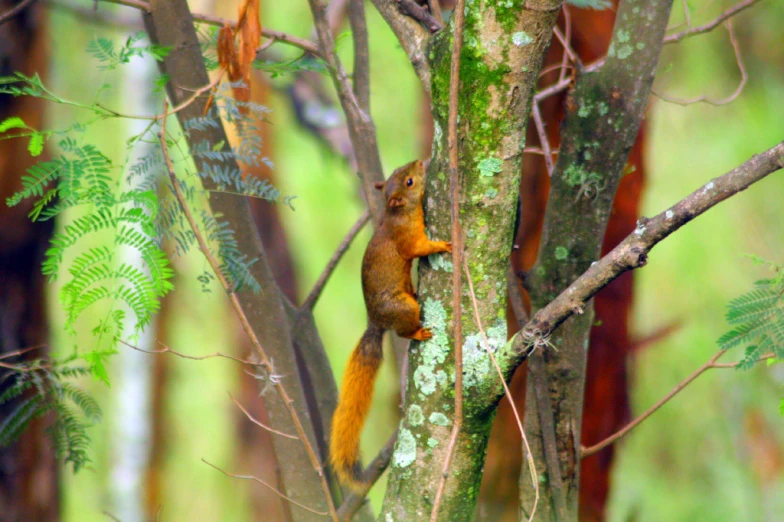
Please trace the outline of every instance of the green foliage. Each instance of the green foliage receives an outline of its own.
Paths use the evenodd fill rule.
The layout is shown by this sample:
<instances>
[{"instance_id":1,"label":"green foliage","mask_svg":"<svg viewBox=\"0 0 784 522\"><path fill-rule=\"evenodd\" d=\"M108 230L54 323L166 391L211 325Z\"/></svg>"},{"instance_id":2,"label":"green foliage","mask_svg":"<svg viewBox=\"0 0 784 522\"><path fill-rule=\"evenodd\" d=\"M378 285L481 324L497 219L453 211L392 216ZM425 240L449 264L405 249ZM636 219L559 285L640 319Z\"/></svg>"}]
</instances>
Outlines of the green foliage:
<instances>
[{"instance_id":1,"label":"green foliage","mask_svg":"<svg viewBox=\"0 0 784 522\"><path fill-rule=\"evenodd\" d=\"M734 327L719 338L718 343L722 349L729 349L739 346L745 346L745 354L738 367L740 369L749 369L764 355L770 353L778 360L784 360L784 281L780 278L759 280L755 284L754 289L729 302L726 320Z\"/></svg>"},{"instance_id":2,"label":"green foliage","mask_svg":"<svg viewBox=\"0 0 784 522\"><path fill-rule=\"evenodd\" d=\"M112 70L123 64L129 63L131 58L149 56L157 61L161 61L167 56L171 49L170 47L164 47L152 44L147 46L135 45L146 36L144 32L138 32L128 37L124 45L116 50L113 41L100 37L96 38L89 43L87 47L87 52L93 56L98 62L98 68L104 70Z\"/></svg>"},{"instance_id":3,"label":"green foliage","mask_svg":"<svg viewBox=\"0 0 784 522\"><path fill-rule=\"evenodd\" d=\"M101 418L102 412L96 400L69 380L75 378L85 376L91 373L87 368L79 366L70 366L50 360L35 360L30 362L13 365L0 379L3 384L0 396L0 404L12 403L16 405L0 426L0 447L9 446L20 436L31 421L50 413L54 420L47 430L59 459L72 465L75 472L90 462L88 451L89 437L86 430Z\"/></svg>"},{"instance_id":4,"label":"green foliage","mask_svg":"<svg viewBox=\"0 0 784 522\"><path fill-rule=\"evenodd\" d=\"M0 383L0 403L16 400L14 411L0 427L0 444L6 445L19 436L31 420L51 412L56 419L49 430L59 456L78 470L88 461L86 427L101 416L96 401L65 379L88 374L109 385L108 360L116 352L120 339L136 339L158 312L162 298L172 289L173 270L161 243L169 238L177 256L189 252L199 234L220 262L220 270L233 289L261 290L250 270L255 260L241 252L230 224L209 209L210 192L219 192L238 197L257 197L291 206L292 197L284 197L269 182L247 174L238 164L248 167L273 166L262 154L259 126L269 109L253 102L238 102L229 96L232 85L226 85L212 93L211 109L203 116L186 122L180 130L173 117L166 125L165 147L175 172L168 172L160 137L163 128L161 116L130 116L136 120L148 120L147 128L127 141L127 153L122 163L117 163L86 137L86 129L107 119L126 118L98 102L99 93L110 88L109 73L136 57L162 60L170 49L141 43L143 32L128 37L122 46L98 36L86 48L105 75L92 103L64 99L45 86L40 77L17 73L0 79L0 92L14 96L33 96L78 109L89 117L65 129L40 131L31 128L17 115L0 121L0 139L27 138L30 155L39 157L48 138L59 136L49 158L31 166L21 180L21 189L5 201L10 207L33 198L30 218L35 221L61 219L61 229L52 237L41 269L49 281L64 278L58 297L65 316L65 331L75 336L87 311L99 309L97 322L89 327L96 343L88 349L77 347L72 360L81 360L84 366L60 369L52 362L16 366ZM199 132L220 127L224 121L234 126L238 142L233 148L222 142L193 141ZM208 292L215 276L206 272L198 278ZM196 230L185 217L184 206L196 217ZM172 182L177 184L186 201L178 201ZM169 79L163 77L155 83L159 91Z\"/></svg>"}]
</instances>

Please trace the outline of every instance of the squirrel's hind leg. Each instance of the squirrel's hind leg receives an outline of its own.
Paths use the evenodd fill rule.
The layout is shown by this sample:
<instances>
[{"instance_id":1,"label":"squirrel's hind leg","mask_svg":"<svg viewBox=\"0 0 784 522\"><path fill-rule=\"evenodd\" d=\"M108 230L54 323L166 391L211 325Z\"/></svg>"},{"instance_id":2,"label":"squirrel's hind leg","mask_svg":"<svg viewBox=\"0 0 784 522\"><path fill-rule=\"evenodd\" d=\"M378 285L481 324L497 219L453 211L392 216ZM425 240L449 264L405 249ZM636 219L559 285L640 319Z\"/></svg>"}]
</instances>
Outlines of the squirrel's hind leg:
<instances>
[{"instance_id":1,"label":"squirrel's hind leg","mask_svg":"<svg viewBox=\"0 0 784 522\"><path fill-rule=\"evenodd\" d=\"M420 308L417 302L413 296L409 294L400 292L394 299L385 300L382 305L377 308L375 320L385 329L393 330L401 337L418 340L428 340L432 335L428 329L422 327L420 319Z\"/></svg>"}]
</instances>

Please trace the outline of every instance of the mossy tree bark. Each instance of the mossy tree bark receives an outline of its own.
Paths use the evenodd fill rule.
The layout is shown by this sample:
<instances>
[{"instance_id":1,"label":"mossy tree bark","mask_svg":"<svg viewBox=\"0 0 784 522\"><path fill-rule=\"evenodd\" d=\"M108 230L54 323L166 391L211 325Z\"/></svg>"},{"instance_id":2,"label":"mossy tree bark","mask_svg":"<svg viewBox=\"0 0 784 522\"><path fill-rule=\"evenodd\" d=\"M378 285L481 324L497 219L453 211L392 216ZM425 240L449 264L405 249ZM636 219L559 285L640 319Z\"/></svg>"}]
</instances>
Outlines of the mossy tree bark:
<instances>
[{"instance_id":1,"label":"mossy tree bark","mask_svg":"<svg viewBox=\"0 0 784 522\"><path fill-rule=\"evenodd\" d=\"M628 0L620 3L611 45L604 63L597 71L585 74L578 81L568 100L559 156L553 176L538 260L529 277L532 306L536 311L552 301L600 257L602 242L616 190L645 113L671 7L672 1ZM580 448L584 387L590 332L593 321L593 308L590 304L576 313L548 338L552 349L537 350L531 355L524 426L531 439L532 451L542 486L537 516L539 520L577 520ZM535 497L525 462L520 477L522 515L528 518ZM552 409L543 418L542 408Z\"/></svg>"},{"instance_id":2,"label":"mossy tree bark","mask_svg":"<svg viewBox=\"0 0 784 522\"><path fill-rule=\"evenodd\" d=\"M487 0L473 2L467 6L463 49L461 55L458 134L460 185L460 213L466 257L475 290L481 322L501 366L508 374L513 359L505 328L506 286L526 125L541 64L552 35L552 29L561 6L561 1L512 2ZM426 520L430 516L443 465L452 424L454 371L452 327L452 270L461 270L440 254L420 263L419 295L423 308L423 322L435 333L431 341L411 344L405 411L392 463L382 520ZM472 520L491 426L503 387L482 343L466 284L462 285L462 327L464 334L464 418L438 519L451 521ZM435 132L425 205L429 235L434 238L448 239L451 227L447 148L446 139L449 101L450 61L454 27L450 25L431 39L428 50L429 76Z\"/></svg>"}]
</instances>

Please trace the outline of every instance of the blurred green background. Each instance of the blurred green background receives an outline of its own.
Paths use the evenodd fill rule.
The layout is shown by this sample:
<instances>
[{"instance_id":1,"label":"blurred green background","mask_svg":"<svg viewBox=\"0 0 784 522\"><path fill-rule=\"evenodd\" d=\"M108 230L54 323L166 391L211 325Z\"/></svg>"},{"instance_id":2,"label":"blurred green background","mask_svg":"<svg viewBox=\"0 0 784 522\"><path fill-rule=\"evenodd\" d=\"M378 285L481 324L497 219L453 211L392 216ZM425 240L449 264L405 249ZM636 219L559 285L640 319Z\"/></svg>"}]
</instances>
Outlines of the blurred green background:
<instances>
[{"instance_id":1,"label":"blurred green background","mask_svg":"<svg viewBox=\"0 0 784 522\"><path fill-rule=\"evenodd\" d=\"M609 514L612 521L772 521L784 519L784 422L777 409L784 394L784 365L743 372L713 369L620 443ZM779 172L690 224L655 249L646 268L637 273L633 331L641 338L667 325L677 325L676 332L639 352L630 363L634 414L642 412L716 352L716 340L727 328L723 318L725 304L768 273L743 256L751 253L773 261L784 262L784 176ZM646 215L656 214L696 188L784 138L784 3L766 0L738 17L734 24L749 77L745 90L733 103L718 107L702 104L683 107L654 99L649 118L648 179L643 208ZM248 520L245 490L262 486L226 477L203 463L201 458L231 472L236 463L235 409L226 392L236 393L239 368L224 360L190 361L170 357L167 381L165 458L161 478L163 505L161 520ZM287 195L296 195L295 210L279 207L295 260L300 296L304 297L343 236L362 212L355 178L343 161L334 157L295 123L289 101L273 91L269 118L273 137L266 153L274 161L278 187ZM419 155L421 98L417 82L398 43L372 7L368 6L372 76L372 106L386 172ZM167 332L172 348L193 355L232 351L237 334L222 298L202 292L195 278L204 268L204 261L193 255L175 261L179 272L176 290L170 300ZM725 28L666 50L655 89L684 98L704 93L721 99L734 91L740 78ZM337 377L366 324L359 277L362 252L370 233L365 229L337 269L315 309L317 322ZM113 463L113 424L119 411L116 389L88 382L105 409L105 420L91 430L93 466L75 475L64 472L66 521L105 520L112 507L109 479ZM50 85L65 96L90 101L102 75L83 51L91 37L104 36L120 40L133 31L86 24L63 12L52 12ZM385 364L363 440L364 455L373 455L396 426L395 365ZM307 38L312 22L306 2L264 2L263 25ZM105 152L122 156L129 131L120 124L107 123L91 131ZM115 90L101 94L106 105L123 108L138 91L123 88L123 72L110 73ZM56 304L50 304L55 341L60 353L68 353L76 342L89 342L88 336L75 340L57 331L62 319ZM706 19L731 3L689 0L695 22ZM52 106L49 127L66 127L76 116L73 111ZM135 11L100 4L101 11L138 21ZM340 52L350 65L350 45L343 39ZM209 10L207 3L192 2L194 10ZM672 24L682 21L679 1ZM224 15L231 16L234 8L221 4ZM741 353L729 353L727 361L738 359ZM381 501L377 486L373 502Z\"/></svg>"}]
</instances>

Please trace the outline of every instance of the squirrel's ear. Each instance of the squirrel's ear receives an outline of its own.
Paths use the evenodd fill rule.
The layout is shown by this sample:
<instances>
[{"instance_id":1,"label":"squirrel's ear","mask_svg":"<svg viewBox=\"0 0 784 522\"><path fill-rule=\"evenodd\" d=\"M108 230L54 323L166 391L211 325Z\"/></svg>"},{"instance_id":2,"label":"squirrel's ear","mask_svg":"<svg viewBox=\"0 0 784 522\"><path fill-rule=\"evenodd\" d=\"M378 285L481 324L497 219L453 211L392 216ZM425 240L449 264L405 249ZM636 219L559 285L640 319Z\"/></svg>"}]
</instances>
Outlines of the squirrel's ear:
<instances>
[{"instance_id":1,"label":"squirrel's ear","mask_svg":"<svg viewBox=\"0 0 784 522\"><path fill-rule=\"evenodd\" d=\"M385 182L376 182L374 185L377 190L383 190L385 185Z\"/></svg>"},{"instance_id":2,"label":"squirrel's ear","mask_svg":"<svg viewBox=\"0 0 784 522\"><path fill-rule=\"evenodd\" d=\"M422 162L423 171L424 170L428 170L431 162L431 159L429 158Z\"/></svg>"},{"instance_id":3,"label":"squirrel's ear","mask_svg":"<svg viewBox=\"0 0 784 522\"><path fill-rule=\"evenodd\" d=\"M387 202L387 207L389 208L393 208L401 206L404 204L402 198L395 197L391 197Z\"/></svg>"}]
</instances>

